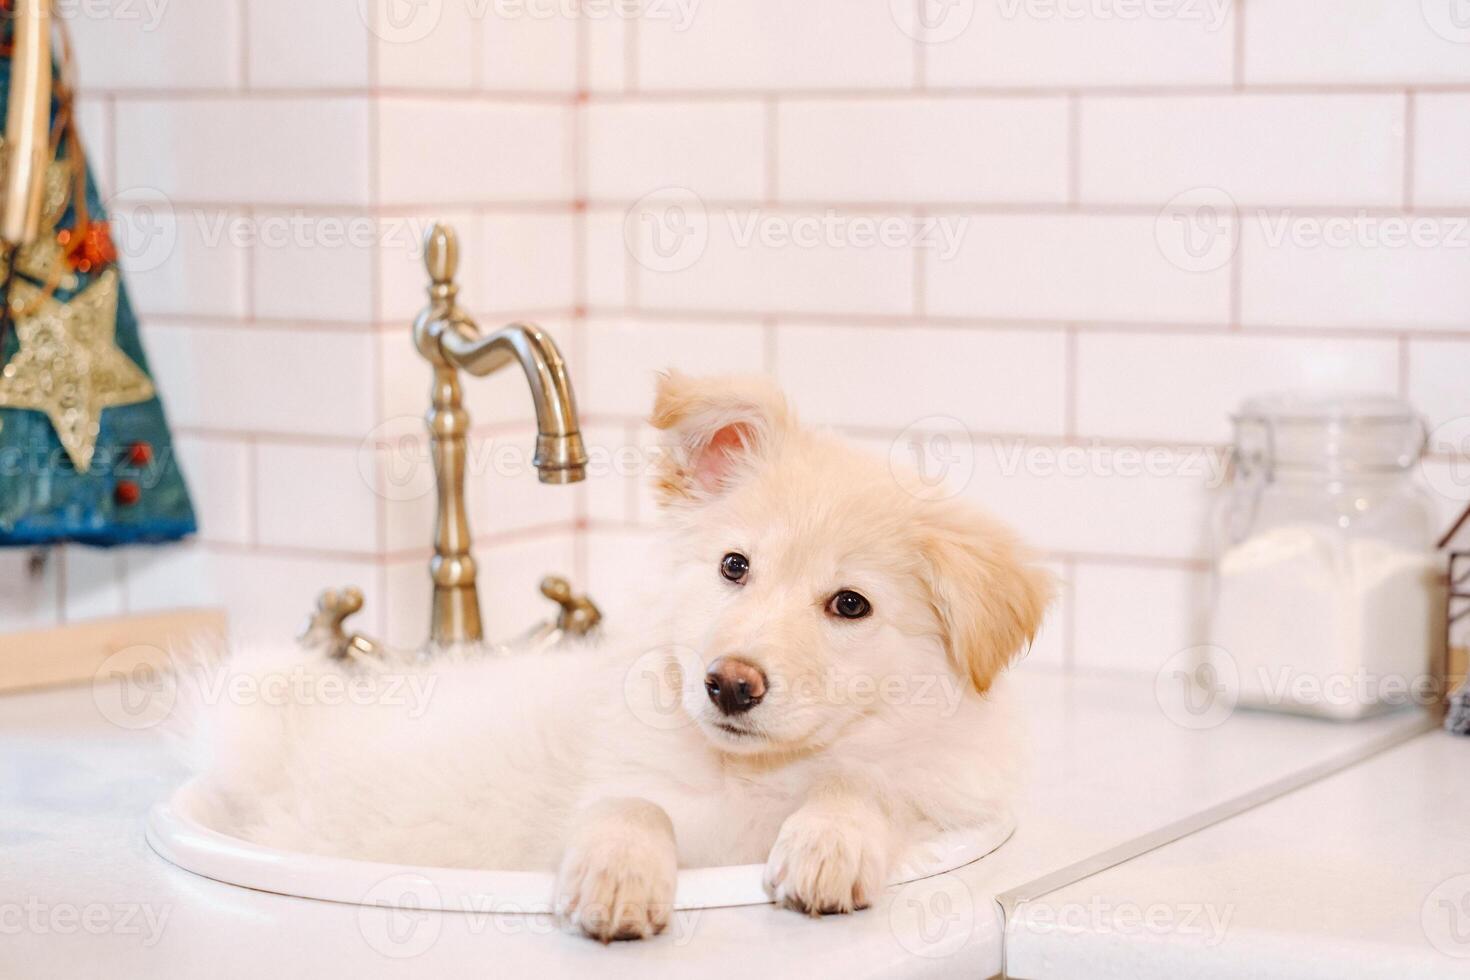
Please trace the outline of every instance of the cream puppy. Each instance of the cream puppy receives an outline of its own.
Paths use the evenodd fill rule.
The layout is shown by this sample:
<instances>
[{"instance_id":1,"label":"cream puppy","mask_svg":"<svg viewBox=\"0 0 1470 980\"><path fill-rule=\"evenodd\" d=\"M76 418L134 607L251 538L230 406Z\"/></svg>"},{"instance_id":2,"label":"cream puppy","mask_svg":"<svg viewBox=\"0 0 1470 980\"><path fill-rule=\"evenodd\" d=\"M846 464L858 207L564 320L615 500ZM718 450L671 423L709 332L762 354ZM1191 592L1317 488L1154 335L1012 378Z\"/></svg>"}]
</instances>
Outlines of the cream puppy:
<instances>
[{"instance_id":1,"label":"cream puppy","mask_svg":"<svg viewBox=\"0 0 1470 980\"><path fill-rule=\"evenodd\" d=\"M600 941L652 936L669 921L678 867L764 862L766 888L774 901L810 914L853 911L872 902L911 843L995 817L1013 788L1017 752L997 678L1039 626L1052 587L1006 528L954 500L926 500L902 487L886 464L796 423L779 391L763 380L666 376L659 385L652 423L671 437L656 478L669 530L673 568L651 580L668 607L634 635L556 654L444 662L420 669L435 683L424 704L232 704L212 706L203 714L212 735L199 798L209 820L274 846L394 862L476 867L559 868L554 903L564 920ZM248 650L235 658L243 670L278 671L291 655ZM400 668L388 664L367 678L381 692Z\"/></svg>"}]
</instances>

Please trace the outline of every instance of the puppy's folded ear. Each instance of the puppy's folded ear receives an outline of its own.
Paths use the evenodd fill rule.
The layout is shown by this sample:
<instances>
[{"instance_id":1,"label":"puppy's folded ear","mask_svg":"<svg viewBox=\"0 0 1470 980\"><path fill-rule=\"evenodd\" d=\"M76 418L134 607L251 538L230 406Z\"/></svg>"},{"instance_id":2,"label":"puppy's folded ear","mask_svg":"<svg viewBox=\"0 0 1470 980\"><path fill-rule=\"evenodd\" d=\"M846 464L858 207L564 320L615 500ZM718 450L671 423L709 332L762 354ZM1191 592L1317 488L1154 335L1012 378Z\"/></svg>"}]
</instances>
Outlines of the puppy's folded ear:
<instances>
[{"instance_id":1,"label":"puppy's folded ear","mask_svg":"<svg viewBox=\"0 0 1470 980\"><path fill-rule=\"evenodd\" d=\"M984 694L997 674L1033 639L1055 590L1051 574L1034 566L1012 531L981 514L944 503L922 524L920 548L931 599L942 625L947 651L963 677L967 675L977 692Z\"/></svg>"},{"instance_id":2,"label":"puppy's folded ear","mask_svg":"<svg viewBox=\"0 0 1470 980\"><path fill-rule=\"evenodd\" d=\"M739 482L743 470L774 452L792 423L784 397L774 383L760 377L729 377L695 378L672 371L659 376L651 425L672 435L672 444L659 462L655 485L664 504L684 499L695 500L713 498Z\"/></svg>"}]
</instances>

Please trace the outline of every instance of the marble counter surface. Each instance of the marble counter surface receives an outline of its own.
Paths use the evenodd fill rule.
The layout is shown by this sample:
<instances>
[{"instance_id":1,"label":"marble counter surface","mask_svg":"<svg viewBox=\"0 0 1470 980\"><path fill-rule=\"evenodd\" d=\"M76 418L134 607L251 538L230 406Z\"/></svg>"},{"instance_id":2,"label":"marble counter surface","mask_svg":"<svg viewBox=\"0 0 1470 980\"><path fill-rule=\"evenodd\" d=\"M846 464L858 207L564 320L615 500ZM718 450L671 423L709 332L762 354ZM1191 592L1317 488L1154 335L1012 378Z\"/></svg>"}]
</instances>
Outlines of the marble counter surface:
<instances>
[{"instance_id":1,"label":"marble counter surface","mask_svg":"<svg viewBox=\"0 0 1470 980\"><path fill-rule=\"evenodd\" d=\"M1016 978L1069 977L1177 980L1263 976L1326 980L1346 977L1459 978L1470 976L1470 741L1434 731L1257 808L1030 903L1008 922L1007 969Z\"/></svg>"}]
</instances>

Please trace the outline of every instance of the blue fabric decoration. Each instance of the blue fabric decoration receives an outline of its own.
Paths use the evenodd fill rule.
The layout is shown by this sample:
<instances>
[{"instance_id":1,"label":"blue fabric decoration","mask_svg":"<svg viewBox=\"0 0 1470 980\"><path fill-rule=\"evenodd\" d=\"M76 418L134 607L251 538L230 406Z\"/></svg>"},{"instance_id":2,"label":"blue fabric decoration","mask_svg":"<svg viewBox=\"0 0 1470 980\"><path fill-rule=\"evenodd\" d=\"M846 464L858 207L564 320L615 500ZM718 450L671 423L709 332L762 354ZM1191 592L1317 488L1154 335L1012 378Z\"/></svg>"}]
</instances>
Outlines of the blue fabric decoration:
<instances>
[{"instance_id":1,"label":"blue fabric decoration","mask_svg":"<svg viewBox=\"0 0 1470 980\"><path fill-rule=\"evenodd\" d=\"M145 400L101 408L94 450L81 467L60 438L54 420L43 410L0 406L0 546L35 546L67 541L102 546L176 540L196 531L196 522L187 487L174 450L164 410L156 392ZM52 228L43 226L41 234L56 240L57 232L69 230L74 243L89 226L105 247L102 261L79 262L63 248L50 251L56 270L66 272L51 298L64 305L108 277L117 277L115 345L142 376L152 380L136 320L112 255L105 214L91 171L80 161L86 188L82 228L75 200L70 200ZM39 295L52 277L37 274L35 258L15 262L19 269L5 280L6 309L13 310L20 290ZM22 340L17 323L7 315L0 344L0 364L14 376ZM0 58L0 118L4 112L10 83L10 62ZM71 117L62 91L53 102L53 124ZM56 157L67 161L69 151L79 153L79 141L61 138ZM9 24L2 37L8 42Z\"/></svg>"}]
</instances>

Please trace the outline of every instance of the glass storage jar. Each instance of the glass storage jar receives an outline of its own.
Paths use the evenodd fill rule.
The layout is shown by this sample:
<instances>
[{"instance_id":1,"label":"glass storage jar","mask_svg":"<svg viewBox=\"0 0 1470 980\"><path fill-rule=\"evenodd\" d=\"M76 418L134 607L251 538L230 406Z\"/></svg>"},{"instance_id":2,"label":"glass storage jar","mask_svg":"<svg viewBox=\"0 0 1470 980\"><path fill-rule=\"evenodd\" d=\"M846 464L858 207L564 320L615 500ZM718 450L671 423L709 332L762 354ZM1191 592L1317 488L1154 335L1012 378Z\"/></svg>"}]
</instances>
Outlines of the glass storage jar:
<instances>
[{"instance_id":1,"label":"glass storage jar","mask_svg":"<svg viewBox=\"0 0 1470 980\"><path fill-rule=\"evenodd\" d=\"M1234 478L1217 507L1209 659L1217 678L1235 682L1239 704L1344 719L1358 718L1385 708L1432 701L1434 657L1442 614L1439 571L1433 548L1436 517L1431 498L1413 479L1426 442L1425 426L1410 406L1392 397L1367 395L1272 395L1247 400L1234 417Z\"/></svg>"}]
</instances>

